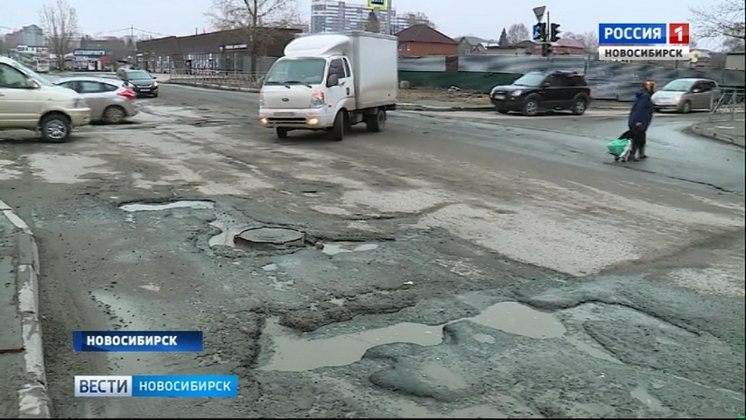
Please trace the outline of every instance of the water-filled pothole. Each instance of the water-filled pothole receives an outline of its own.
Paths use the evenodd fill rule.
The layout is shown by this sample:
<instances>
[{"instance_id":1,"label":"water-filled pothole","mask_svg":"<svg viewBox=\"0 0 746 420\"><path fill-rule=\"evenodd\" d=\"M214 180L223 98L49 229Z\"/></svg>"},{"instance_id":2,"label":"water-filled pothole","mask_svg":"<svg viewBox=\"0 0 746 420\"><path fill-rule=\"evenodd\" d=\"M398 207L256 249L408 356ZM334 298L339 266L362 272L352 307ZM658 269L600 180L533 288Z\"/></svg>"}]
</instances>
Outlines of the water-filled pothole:
<instances>
[{"instance_id":1,"label":"water-filled pothole","mask_svg":"<svg viewBox=\"0 0 746 420\"><path fill-rule=\"evenodd\" d=\"M128 212L151 211L160 211L179 208L202 209L210 209L214 208L215 202L204 200L180 200L178 201L159 203L129 203L120 205L119 208L124 211Z\"/></svg>"},{"instance_id":2,"label":"water-filled pothole","mask_svg":"<svg viewBox=\"0 0 746 420\"><path fill-rule=\"evenodd\" d=\"M379 245L374 243L366 243L344 242L332 242L328 243L324 243L321 249L324 254L331 255L337 255L337 254L353 252L370 251L377 249Z\"/></svg>"},{"instance_id":3,"label":"water-filled pothole","mask_svg":"<svg viewBox=\"0 0 746 420\"><path fill-rule=\"evenodd\" d=\"M376 346L401 342L429 346L440 344L442 340L442 331L444 326L456 322L466 320L513 334L539 339L558 338L564 336L566 330L564 326L553 314L542 312L516 302L502 302L491 306L474 317L461 319L440 325L432 326L415 323L401 323L386 327L367 330L355 333L314 339L305 338L293 331L280 325L277 318L268 319L264 332L272 337L274 344L273 353L268 363L259 369L270 371L303 371L330 366L345 366L360 360L368 349ZM475 337L476 341L485 342L484 337Z\"/></svg>"}]
</instances>

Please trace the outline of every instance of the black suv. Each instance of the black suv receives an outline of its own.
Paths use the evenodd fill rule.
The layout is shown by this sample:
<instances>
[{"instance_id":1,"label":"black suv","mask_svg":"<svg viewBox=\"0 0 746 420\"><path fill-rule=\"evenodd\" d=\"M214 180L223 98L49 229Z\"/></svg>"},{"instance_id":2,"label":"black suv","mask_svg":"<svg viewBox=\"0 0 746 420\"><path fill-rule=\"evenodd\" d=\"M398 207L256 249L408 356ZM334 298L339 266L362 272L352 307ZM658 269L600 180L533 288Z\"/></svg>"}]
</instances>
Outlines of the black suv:
<instances>
[{"instance_id":1,"label":"black suv","mask_svg":"<svg viewBox=\"0 0 746 420\"><path fill-rule=\"evenodd\" d=\"M494 87L490 93L490 100L500 113L506 114L511 111L517 111L528 116L536 115L542 112L557 110L569 110L576 115L581 115L585 112L590 101L591 91L584 77L576 72L560 71L552 72L530 72L515 80L511 85Z\"/></svg>"}]
</instances>

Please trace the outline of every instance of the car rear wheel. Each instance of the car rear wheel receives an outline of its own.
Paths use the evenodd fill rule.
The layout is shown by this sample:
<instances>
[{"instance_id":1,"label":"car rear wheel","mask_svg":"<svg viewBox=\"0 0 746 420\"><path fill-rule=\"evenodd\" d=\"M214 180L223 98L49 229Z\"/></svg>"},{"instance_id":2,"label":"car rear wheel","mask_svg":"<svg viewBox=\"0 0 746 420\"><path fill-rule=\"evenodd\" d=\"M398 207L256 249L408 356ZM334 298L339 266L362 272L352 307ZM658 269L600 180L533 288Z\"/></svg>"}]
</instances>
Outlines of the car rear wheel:
<instances>
[{"instance_id":1,"label":"car rear wheel","mask_svg":"<svg viewBox=\"0 0 746 420\"><path fill-rule=\"evenodd\" d=\"M538 114L539 110L539 101L534 98L528 98L524 103L522 113L527 116L534 116Z\"/></svg>"},{"instance_id":2,"label":"car rear wheel","mask_svg":"<svg viewBox=\"0 0 746 420\"><path fill-rule=\"evenodd\" d=\"M126 117L126 111L122 108L118 106L110 106L105 109L103 116L104 121L108 123L114 124L118 124L122 122Z\"/></svg>"},{"instance_id":3,"label":"car rear wheel","mask_svg":"<svg viewBox=\"0 0 746 420\"><path fill-rule=\"evenodd\" d=\"M571 110L574 115L583 115L585 112L587 108L587 101L583 98L576 98L573 103L572 109Z\"/></svg>"}]
</instances>

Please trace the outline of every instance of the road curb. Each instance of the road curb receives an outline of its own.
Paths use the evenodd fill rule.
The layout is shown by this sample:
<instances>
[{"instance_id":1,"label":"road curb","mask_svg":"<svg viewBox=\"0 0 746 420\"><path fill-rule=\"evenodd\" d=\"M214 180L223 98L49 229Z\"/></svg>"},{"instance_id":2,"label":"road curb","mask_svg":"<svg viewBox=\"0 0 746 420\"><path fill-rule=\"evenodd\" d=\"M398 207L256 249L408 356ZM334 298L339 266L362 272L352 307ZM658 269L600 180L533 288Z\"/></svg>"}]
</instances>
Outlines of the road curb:
<instances>
[{"instance_id":1,"label":"road curb","mask_svg":"<svg viewBox=\"0 0 746 420\"><path fill-rule=\"evenodd\" d=\"M259 93L260 89L250 88L233 87L222 85L211 84L203 83L195 83L179 81L172 81L170 80L162 82L165 84L174 84L190 86L206 88L218 90L233 91L237 91L251 93Z\"/></svg>"},{"instance_id":2,"label":"road curb","mask_svg":"<svg viewBox=\"0 0 746 420\"><path fill-rule=\"evenodd\" d=\"M17 293L18 310L22 321L22 337L24 350L25 374L26 383L18 390L19 406L19 418L51 418L51 413L47 387L39 310L38 287L38 279L40 272L40 262L38 248L35 238L29 227L13 210L9 205L0 200L0 210L3 214L18 230L17 247L18 260L16 269Z\"/></svg>"},{"instance_id":3,"label":"road curb","mask_svg":"<svg viewBox=\"0 0 746 420\"><path fill-rule=\"evenodd\" d=\"M741 138L721 133L714 129L706 128L701 127L702 123L703 122L696 123L689 127L690 131L700 136L712 139L737 146L743 148L745 147L744 138Z\"/></svg>"}]
</instances>

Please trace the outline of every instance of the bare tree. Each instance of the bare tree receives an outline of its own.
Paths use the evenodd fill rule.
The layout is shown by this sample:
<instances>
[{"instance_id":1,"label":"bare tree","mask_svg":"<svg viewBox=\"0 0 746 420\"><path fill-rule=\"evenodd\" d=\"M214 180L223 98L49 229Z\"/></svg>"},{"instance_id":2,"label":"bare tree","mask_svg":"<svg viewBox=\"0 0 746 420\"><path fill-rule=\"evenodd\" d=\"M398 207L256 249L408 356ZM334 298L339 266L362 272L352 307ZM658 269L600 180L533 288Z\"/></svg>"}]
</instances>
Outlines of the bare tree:
<instances>
[{"instance_id":1,"label":"bare tree","mask_svg":"<svg viewBox=\"0 0 746 420\"><path fill-rule=\"evenodd\" d=\"M746 49L746 41L742 39L736 38L727 38L722 42L721 49L726 52L744 52Z\"/></svg>"},{"instance_id":2,"label":"bare tree","mask_svg":"<svg viewBox=\"0 0 746 420\"><path fill-rule=\"evenodd\" d=\"M598 51L598 39L597 35L594 31L591 31L580 34L576 33L565 33L562 38L572 39L582 43L586 52L592 53Z\"/></svg>"},{"instance_id":3,"label":"bare tree","mask_svg":"<svg viewBox=\"0 0 746 420\"><path fill-rule=\"evenodd\" d=\"M205 14L211 20L214 26L222 30L241 29L245 35L245 40L250 50L250 72L254 75L257 71L257 59L262 47L271 41L275 34L268 28L286 28L299 26L299 21L296 9L296 0L213 0L213 10Z\"/></svg>"},{"instance_id":4,"label":"bare tree","mask_svg":"<svg viewBox=\"0 0 746 420\"><path fill-rule=\"evenodd\" d=\"M39 12L42 27L48 39L50 52L56 56L57 65L59 69L64 69L65 55L71 52L75 35L78 29L77 12L75 8L68 4L66 0L57 0L53 3L45 4Z\"/></svg>"},{"instance_id":5,"label":"bare tree","mask_svg":"<svg viewBox=\"0 0 746 420\"><path fill-rule=\"evenodd\" d=\"M380 22L377 15L372 9L369 14L368 18L365 24L365 31L369 32L378 33L380 32Z\"/></svg>"},{"instance_id":6,"label":"bare tree","mask_svg":"<svg viewBox=\"0 0 746 420\"><path fill-rule=\"evenodd\" d=\"M422 24L426 25L432 28L436 28L436 26L425 13L419 12L409 12L404 15L405 19L407 22L407 26L411 26L415 25Z\"/></svg>"},{"instance_id":7,"label":"bare tree","mask_svg":"<svg viewBox=\"0 0 746 420\"><path fill-rule=\"evenodd\" d=\"M514 45L526 40L530 40L530 33L527 27L522 23L517 23L510 26L507 31L507 39L509 45Z\"/></svg>"},{"instance_id":8,"label":"bare tree","mask_svg":"<svg viewBox=\"0 0 746 420\"><path fill-rule=\"evenodd\" d=\"M700 38L707 39L717 38L734 39L744 42L746 39L746 5L743 0L719 0L718 4L699 7L690 8L693 18L689 20L695 22L696 33Z\"/></svg>"}]
</instances>

